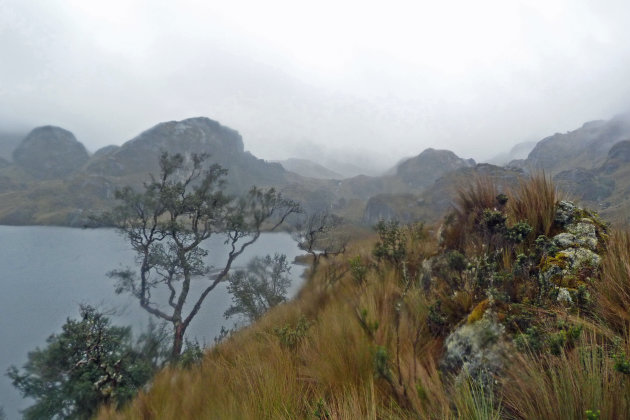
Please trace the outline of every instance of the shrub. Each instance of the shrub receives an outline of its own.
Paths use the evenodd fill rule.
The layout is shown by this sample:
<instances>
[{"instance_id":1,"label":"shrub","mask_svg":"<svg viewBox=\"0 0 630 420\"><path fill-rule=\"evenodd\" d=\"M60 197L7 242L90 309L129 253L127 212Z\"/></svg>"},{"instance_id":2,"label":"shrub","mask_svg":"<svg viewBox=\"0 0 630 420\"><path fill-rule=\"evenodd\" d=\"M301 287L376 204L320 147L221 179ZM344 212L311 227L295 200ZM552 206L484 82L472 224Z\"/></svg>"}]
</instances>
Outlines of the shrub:
<instances>
[{"instance_id":1,"label":"shrub","mask_svg":"<svg viewBox=\"0 0 630 420\"><path fill-rule=\"evenodd\" d=\"M403 261L404 261L407 254L406 243L406 236L398 221L387 221L380 220L376 226L375 229L379 237L379 239L373 250L373 255L379 260L387 261L398 266Z\"/></svg>"},{"instance_id":2,"label":"shrub","mask_svg":"<svg viewBox=\"0 0 630 420\"><path fill-rule=\"evenodd\" d=\"M113 404L119 406L130 400L151 377L157 367L154 363L155 353L143 353L132 345L130 328L111 325L108 317L89 306L81 306L81 320L69 320L63 325L61 334L51 335L47 340L47 347L29 352L28 361L21 372L14 366L9 369L8 374L16 388L20 390L24 396L35 400L34 404L27 408L23 413L25 419L60 418L86 419L92 417L102 404ZM144 351L151 347L143 346Z\"/></svg>"}]
</instances>

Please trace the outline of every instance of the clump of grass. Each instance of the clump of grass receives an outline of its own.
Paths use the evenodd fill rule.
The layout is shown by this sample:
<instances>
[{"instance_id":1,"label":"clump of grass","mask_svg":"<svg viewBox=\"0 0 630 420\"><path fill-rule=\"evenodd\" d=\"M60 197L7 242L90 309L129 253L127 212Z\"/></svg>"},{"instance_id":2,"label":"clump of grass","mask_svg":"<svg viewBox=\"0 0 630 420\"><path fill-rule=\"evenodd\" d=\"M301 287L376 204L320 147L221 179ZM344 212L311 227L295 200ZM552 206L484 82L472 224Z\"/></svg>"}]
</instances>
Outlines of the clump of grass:
<instances>
[{"instance_id":1,"label":"clump of grass","mask_svg":"<svg viewBox=\"0 0 630 420\"><path fill-rule=\"evenodd\" d=\"M615 361L608 349L595 334L591 334L581 345L571 350L563 351L560 356L533 354L518 354L504 381L502 392L504 406L510 418L525 419L542 418L551 420L578 419L586 418L586 411L595 412L599 409L602 419L614 419L625 418L630 411L630 380L614 369Z\"/></svg>"},{"instance_id":2,"label":"clump of grass","mask_svg":"<svg viewBox=\"0 0 630 420\"><path fill-rule=\"evenodd\" d=\"M630 331L630 231L615 231L610 236L607 245L607 251L601 263L601 280L595 283L595 300L598 304L598 314L613 328L618 332L623 333Z\"/></svg>"},{"instance_id":3,"label":"clump of grass","mask_svg":"<svg viewBox=\"0 0 630 420\"><path fill-rule=\"evenodd\" d=\"M449 249L457 249L462 251L468 246L471 239L469 233L478 222L484 210L496 207L499 192L494 182L488 177L477 177L472 182L457 189L453 212L447 218L443 235L444 246Z\"/></svg>"},{"instance_id":4,"label":"clump of grass","mask_svg":"<svg viewBox=\"0 0 630 420\"><path fill-rule=\"evenodd\" d=\"M493 389L482 385L470 378L465 378L455 388L454 402L457 412L458 418L462 419L479 420L497 420L502 418L502 411L501 402L497 400Z\"/></svg>"},{"instance_id":5,"label":"clump of grass","mask_svg":"<svg viewBox=\"0 0 630 420\"><path fill-rule=\"evenodd\" d=\"M511 196L507 203L507 212L514 222L525 221L533 228L529 235L530 239L534 239L540 235L549 235L552 229L556 212L556 205L558 201L562 199L551 179L544 172L531 175L529 179L521 180L518 187L510 193Z\"/></svg>"}]
</instances>

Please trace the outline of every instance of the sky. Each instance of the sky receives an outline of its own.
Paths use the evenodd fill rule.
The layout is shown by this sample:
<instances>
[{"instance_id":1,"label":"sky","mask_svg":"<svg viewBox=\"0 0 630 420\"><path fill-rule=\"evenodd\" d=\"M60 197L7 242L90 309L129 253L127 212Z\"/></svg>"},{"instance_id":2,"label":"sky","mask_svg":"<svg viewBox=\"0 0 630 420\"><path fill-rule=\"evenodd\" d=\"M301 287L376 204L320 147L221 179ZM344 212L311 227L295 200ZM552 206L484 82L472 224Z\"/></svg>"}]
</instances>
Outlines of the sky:
<instances>
[{"instance_id":1,"label":"sky","mask_svg":"<svg viewBox=\"0 0 630 420\"><path fill-rule=\"evenodd\" d=\"M54 124L68 129L92 151L109 144L121 144L160 122L205 115L241 132L247 150L268 160L296 157L320 159L331 156L386 168L405 156L415 155L428 147L454 150L459 156L481 160L508 150L513 144L575 129L588 120L605 119L630 110L630 2L611 0L590 1L580 0L373 1L285 0L246 1L158 0L0 0L0 131L27 130L39 125Z\"/></svg>"}]
</instances>

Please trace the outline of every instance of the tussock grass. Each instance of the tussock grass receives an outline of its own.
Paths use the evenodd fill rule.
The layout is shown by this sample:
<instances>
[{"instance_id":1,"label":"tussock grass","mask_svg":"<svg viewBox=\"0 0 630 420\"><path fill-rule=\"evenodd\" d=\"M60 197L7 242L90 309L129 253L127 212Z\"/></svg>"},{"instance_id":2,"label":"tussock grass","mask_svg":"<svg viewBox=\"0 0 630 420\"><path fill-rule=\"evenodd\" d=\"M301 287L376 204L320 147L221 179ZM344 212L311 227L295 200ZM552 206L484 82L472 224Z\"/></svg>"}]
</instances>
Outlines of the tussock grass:
<instances>
[{"instance_id":1,"label":"tussock grass","mask_svg":"<svg viewBox=\"0 0 630 420\"><path fill-rule=\"evenodd\" d=\"M490 177L477 177L468 184L458 187L454 202L453 213L449 216L450 220L447 221L447 227L443 234L443 238L445 246L450 249L455 249L464 250L478 245L469 234L473 226L478 223L480 217L484 209L496 207L496 198L500 191Z\"/></svg>"},{"instance_id":2,"label":"tussock grass","mask_svg":"<svg viewBox=\"0 0 630 420\"><path fill-rule=\"evenodd\" d=\"M540 235L550 235L556 211L556 203L563 198L549 177L543 172L531 175L528 179L520 181L518 188L510 192L510 198L507 203L508 207L508 215L510 215L514 222L525 221L533 228L530 238L534 238Z\"/></svg>"},{"instance_id":3,"label":"tussock grass","mask_svg":"<svg viewBox=\"0 0 630 420\"><path fill-rule=\"evenodd\" d=\"M627 376L615 371L613 358L607 353L607 348L598 343L598 338L592 334L579 347L563 353L558 357L549 355L544 356L536 355L518 354L507 376L503 392L503 401L510 418L521 419L547 419L552 420L585 419L587 410L595 411L600 410L602 419L619 419L626 418L630 412L630 381Z\"/></svg>"},{"instance_id":4,"label":"tussock grass","mask_svg":"<svg viewBox=\"0 0 630 420\"><path fill-rule=\"evenodd\" d=\"M611 234L607 244L607 251L602 261L602 270L601 281L597 282L594 287L598 304L599 314L608 324L619 332L626 333L630 330L630 231L616 231Z\"/></svg>"},{"instance_id":5,"label":"tussock grass","mask_svg":"<svg viewBox=\"0 0 630 420\"><path fill-rule=\"evenodd\" d=\"M608 241L600 275L589 284L592 305L583 311L568 313L566 308L537 306L527 288L536 286L526 274L516 274L516 254L528 251L524 244L511 246L478 228L484 210L498 208L506 214L508 226L524 220L533 227L529 242L539 234L552 235L558 193L544 173L523 181L509 196L507 204L496 199L499 192L490 179L478 179L460 192L455 212L442 234L443 245L432 235L408 227L405 238L405 263L372 254L377 237L355 239L345 255L323 260L294 300L274 308L252 325L240 331L208 351L202 363L190 369L168 368L158 374L148 390L141 392L131 404L119 411L105 407L100 411L100 419L317 419L585 419L587 410L601 410L601 419L626 418L630 410L630 377L615 369L616 354L630 355L630 233L613 233ZM581 324L585 330L578 342L562 350L560 355L519 353L511 342L509 366L490 389L470 380L458 381L440 369L446 335L456 327L478 321L489 308L504 316L516 316L521 309L537 319L561 320L569 325ZM492 302L478 284L479 279L456 262L427 273L423 264L426 259L459 249L469 261L494 246L497 268L515 291L502 303ZM301 322L309 327L293 341L281 340L279 329L290 330ZM434 330L437 301L444 317L443 332ZM513 313L502 312L519 296L529 296L528 301L518 302Z\"/></svg>"}]
</instances>

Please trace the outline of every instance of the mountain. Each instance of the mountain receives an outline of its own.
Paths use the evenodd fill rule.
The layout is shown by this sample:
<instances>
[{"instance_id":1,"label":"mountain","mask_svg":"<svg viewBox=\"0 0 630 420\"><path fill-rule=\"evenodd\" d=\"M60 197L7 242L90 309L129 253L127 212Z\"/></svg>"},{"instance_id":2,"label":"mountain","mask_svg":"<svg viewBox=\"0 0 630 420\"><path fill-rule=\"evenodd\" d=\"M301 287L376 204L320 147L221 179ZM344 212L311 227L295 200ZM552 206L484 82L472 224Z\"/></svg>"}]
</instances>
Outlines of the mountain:
<instances>
[{"instance_id":1,"label":"mountain","mask_svg":"<svg viewBox=\"0 0 630 420\"><path fill-rule=\"evenodd\" d=\"M161 152L180 153L189 156L194 153L200 154L204 153L209 154L209 161L219 164L229 170L228 183L229 189L235 192L241 192L248 189L253 185L262 186L278 186L286 184L290 177L280 164L267 162L257 158L244 150L244 145L241 135L236 131L208 118L200 117L177 121L173 121L161 123L143 132L120 147L97 152L85 167L85 173L109 177L135 178L159 171L158 161Z\"/></svg>"},{"instance_id":2,"label":"mountain","mask_svg":"<svg viewBox=\"0 0 630 420\"><path fill-rule=\"evenodd\" d=\"M453 205L458 189L469 185L474 180L478 178L488 179L495 183L501 191L505 191L516 186L525 174L522 170L515 168L506 168L485 163L472 166L465 166L445 173L437 179L427 188L417 194L382 194L371 197L367 202L363 215L363 223L373 225L381 219L390 220L398 220L404 223L420 221L431 223L439 221Z\"/></svg>"},{"instance_id":3,"label":"mountain","mask_svg":"<svg viewBox=\"0 0 630 420\"><path fill-rule=\"evenodd\" d=\"M396 176L408 185L414 188L424 188L432 184L437 178L446 173L461 168L474 166L476 162L472 159L464 159L460 158L454 153L448 150L437 150L432 148L428 148L415 157L406 160L400 163L396 168Z\"/></svg>"},{"instance_id":4,"label":"mountain","mask_svg":"<svg viewBox=\"0 0 630 420\"><path fill-rule=\"evenodd\" d=\"M89 156L84 146L75 137L71 132L61 128L52 126L37 127L29 133L19 144L13 152L13 161L28 173L39 179L50 179L61 178L75 172L88 161Z\"/></svg>"},{"instance_id":5,"label":"mountain","mask_svg":"<svg viewBox=\"0 0 630 420\"><path fill-rule=\"evenodd\" d=\"M245 150L242 138L238 132L207 118L193 118L185 120L160 123L120 146L107 146L89 157L84 147L71 132L61 128L48 126L35 128L14 151L14 164L0 160L0 224L43 224L84 225L90 212L100 211L111 205L115 190L125 185L140 186L147 180L150 173L159 174L158 159L162 152L179 153L189 156L193 153L204 153L209 155L209 163L217 163L228 169L226 189L233 194L245 193L253 185L261 187L282 187L301 178L284 170L281 165L258 159Z\"/></svg>"},{"instance_id":6,"label":"mountain","mask_svg":"<svg viewBox=\"0 0 630 420\"><path fill-rule=\"evenodd\" d=\"M291 158L277 162L286 170L300 175L305 177L317 179L342 179L344 176L308 159Z\"/></svg>"},{"instance_id":7,"label":"mountain","mask_svg":"<svg viewBox=\"0 0 630 420\"><path fill-rule=\"evenodd\" d=\"M605 160L599 167L592 169L575 168L558 173L554 179L559 188L568 193L571 198L581 201L586 205L597 209L606 220L623 224L630 223L630 140L624 140L613 145L610 149Z\"/></svg>"},{"instance_id":8,"label":"mountain","mask_svg":"<svg viewBox=\"0 0 630 420\"><path fill-rule=\"evenodd\" d=\"M607 158L608 152L612 146L622 140L630 138L630 114L617 116L607 121L602 120L587 122L580 128L563 134L557 133L538 142L525 160L511 162L510 165L530 170L544 170L548 173L554 175L560 172L577 168L592 169L600 167Z\"/></svg>"}]
</instances>

